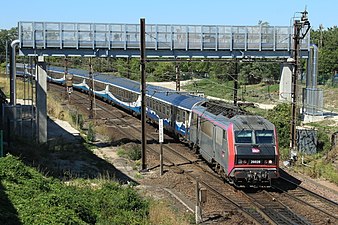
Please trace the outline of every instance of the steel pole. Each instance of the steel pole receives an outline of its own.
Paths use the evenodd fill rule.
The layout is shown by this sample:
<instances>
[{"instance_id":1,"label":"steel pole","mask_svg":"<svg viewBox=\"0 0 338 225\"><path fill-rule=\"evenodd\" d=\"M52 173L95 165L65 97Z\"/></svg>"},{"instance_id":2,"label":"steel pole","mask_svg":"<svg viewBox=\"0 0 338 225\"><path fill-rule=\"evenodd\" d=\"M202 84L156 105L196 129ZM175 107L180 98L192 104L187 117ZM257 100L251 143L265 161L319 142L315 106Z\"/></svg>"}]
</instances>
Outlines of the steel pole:
<instances>
[{"instance_id":1,"label":"steel pole","mask_svg":"<svg viewBox=\"0 0 338 225\"><path fill-rule=\"evenodd\" d=\"M89 119L93 119L94 118L93 109L93 94L94 96L93 90L94 92L93 87L94 89L93 82L93 73L92 60L90 56L89 61L89 77L90 81L89 79L90 85L89 84L90 88L89 93L90 100Z\"/></svg>"},{"instance_id":2,"label":"steel pole","mask_svg":"<svg viewBox=\"0 0 338 225\"><path fill-rule=\"evenodd\" d=\"M176 91L180 91L180 75L179 66L176 62L175 64L175 68L176 78Z\"/></svg>"},{"instance_id":3,"label":"steel pole","mask_svg":"<svg viewBox=\"0 0 338 225\"><path fill-rule=\"evenodd\" d=\"M294 51L293 56L295 61L292 75L292 79L291 100L291 118L290 145L291 151L295 151L296 147L296 131L297 111L297 104L296 106L297 100L297 85L298 65L298 59L299 39L299 33L301 28L299 26L299 21L295 20L294 25L294 38L293 36L294 44Z\"/></svg>"},{"instance_id":4,"label":"steel pole","mask_svg":"<svg viewBox=\"0 0 338 225\"><path fill-rule=\"evenodd\" d=\"M141 155L142 161L141 170L146 170L146 82L145 67L146 59L145 52L146 48L145 43L145 19L141 17L140 22L140 48L141 46L140 53L140 60L141 80L141 124L142 142L141 140L142 146L142 150Z\"/></svg>"},{"instance_id":5,"label":"steel pole","mask_svg":"<svg viewBox=\"0 0 338 225\"><path fill-rule=\"evenodd\" d=\"M6 40L6 49L5 47L6 51L6 77L8 77L8 40Z\"/></svg>"},{"instance_id":6,"label":"steel pole","mask_svg":"<svg viewBox=\"0 0 338 225\"><path fill-rule=\"evenodd\" d=\"M238 61L236 58L235 63L235 74L233 76L234 87L233 94L233 103L236 107L237 106L238 96L237 97L238 92L237 94L238 90Z\"/></svg>"}]
</instances>

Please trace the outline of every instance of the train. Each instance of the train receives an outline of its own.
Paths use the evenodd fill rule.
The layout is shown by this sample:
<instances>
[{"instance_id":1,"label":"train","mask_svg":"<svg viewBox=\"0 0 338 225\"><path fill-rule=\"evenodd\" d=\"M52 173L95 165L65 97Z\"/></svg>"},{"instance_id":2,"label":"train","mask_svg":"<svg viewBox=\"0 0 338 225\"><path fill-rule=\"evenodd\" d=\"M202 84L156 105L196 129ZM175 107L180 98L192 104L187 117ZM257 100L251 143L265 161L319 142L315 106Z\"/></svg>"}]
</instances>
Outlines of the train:
<instances>
[{"instance_id":1,"label":"train","mask_svg":"<svg viewBox=\"0 0 338 225\"><path fill-rule=\"evenodd\" d=\"M211 101L201 96L197 96L186 92L179 92L166 88L147 84L146 93L146 116L148 121L157 124L159 119L163 119L164 129L188 144L207 161L216 172L229 183L239 187L270 187L272 181L279 177L279 160L278 141L276 127L268 120L260 116L248 114L236 107L219 101ZM95 96L111 104L116 105L138 116L141 112L141 94L139 82L116 76L96 73L93 79ZM85 70L75 69L68 69L67 73L73 75L73 88L79 91L86 92L90 91L89 73ZM48 81L65 86L66 80L64 67L48 66Z\"/></svg>"}]
</instances>

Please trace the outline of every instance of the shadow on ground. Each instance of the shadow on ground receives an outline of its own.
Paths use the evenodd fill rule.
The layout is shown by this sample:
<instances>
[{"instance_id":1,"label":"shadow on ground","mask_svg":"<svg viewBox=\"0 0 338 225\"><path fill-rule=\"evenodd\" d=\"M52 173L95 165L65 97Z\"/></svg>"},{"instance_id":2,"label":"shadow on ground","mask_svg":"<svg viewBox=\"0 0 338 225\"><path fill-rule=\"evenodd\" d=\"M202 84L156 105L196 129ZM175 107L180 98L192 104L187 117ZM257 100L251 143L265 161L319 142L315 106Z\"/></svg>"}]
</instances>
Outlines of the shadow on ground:
<instances>
[{"instance_id":1,"label":"shadow on ground","mask_svg":"<svg viewBox=\"0 0 338 225\"><path fill-rule=\"evenodd\" d=\"M103 178L115 180L123 184L132 182L137 184L137 182L119 170L110 163L94 154L92 149L97 147L93 145L86 144L80 135L74 135L68 132L57 124L52 120L48 120L48 143L38 146L30 141L16 141L16 145L11 147L10 153L21 158L28 165L36 167L47 176L52 176L64 180L70 180L76 178L92 179L97 178Z\"/></svg>"},{"instance_id":2,"label":"shadow on ground","mask_svg":"<svg viewBox=\"0 0 338 225\"><path fill-rule=\"evenodd\" d=\"M287 191L296 189L297 187L301 185L302 182L300 180L286 172L286 171L280 168L279 170L280 176L280 178L275 181L272 182L272 186L275 187L275 190L280 191Z\"/></svg>"},{"instance_id":3,"label":"shadow on ground","mask_svg":"<svg viewBox=\"0 0 338 225\"><path fill-rule=\"evenodd\" d=\"M4 188L2 184L1 177L0 178L0 224L5 225L18 225L22 224L19 219L17 210L15 209L12 203L6 193Z\"/></svg>"}]
</instances>

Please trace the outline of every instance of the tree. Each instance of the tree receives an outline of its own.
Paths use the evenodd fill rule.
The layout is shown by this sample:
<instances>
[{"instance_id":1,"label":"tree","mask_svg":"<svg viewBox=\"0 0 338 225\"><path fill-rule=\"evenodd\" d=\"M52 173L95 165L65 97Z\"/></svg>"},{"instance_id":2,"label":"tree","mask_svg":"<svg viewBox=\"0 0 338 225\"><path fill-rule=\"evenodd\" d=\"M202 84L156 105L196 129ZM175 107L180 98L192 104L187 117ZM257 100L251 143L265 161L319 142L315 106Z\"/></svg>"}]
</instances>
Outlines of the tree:
<instances>
[{"instance_id":1,"label":"tree","mask_svg":"<svg viewBox=\"0 0 338 225\"><path fill-rule=\"evenodd\" d=\"M17 29L16 27L14 28L9 29L11 30L1 29L0 32L0 62L4 62L5 61L6 49L6 40L8 44L9 45L13 40L17 39L18 35Z\"/></svg>"},{"instance_id":2,"label":"tree","mask_svg":"<svg viewBox=\"0 0 338 225\"><path fill-rule=\"evenodd\" d=\"M270 63L258 62L255 62L251 63L243 63L240 68L240 80L246 84L255 84L259 83L263 80L277 80L279 79L280 71L280 67L279 63Z\"/></svg>"},{"instance_id":3,"label":"tree","mask_svg":"<svg viewBox=\"0 0 338 225\"><path fill-rule=\"evenodd\" d=\"M289 146L290 136L291 114L290 116L291 106L292 105L285 103L281 104L279 104L272 109L268 111L267 115L267 119L275 125L276 127L278 138L280 148L281 147L286 148Z\"/></svg>"},{"instance_id":4,"label":"tree","mask_svg":"<svg viewBox=\"0 0 338 225\"><path fill-rule=\"evenodd\" d=\"M338 27L335 26L324 31L322 25L319 29L315 30L311 30L311 42L319 46L319 55L318 70L319 74L318 75L318 80L320 83L324 83L331 78L334 71L338 71Z\"/></svg>"}]
</instances>

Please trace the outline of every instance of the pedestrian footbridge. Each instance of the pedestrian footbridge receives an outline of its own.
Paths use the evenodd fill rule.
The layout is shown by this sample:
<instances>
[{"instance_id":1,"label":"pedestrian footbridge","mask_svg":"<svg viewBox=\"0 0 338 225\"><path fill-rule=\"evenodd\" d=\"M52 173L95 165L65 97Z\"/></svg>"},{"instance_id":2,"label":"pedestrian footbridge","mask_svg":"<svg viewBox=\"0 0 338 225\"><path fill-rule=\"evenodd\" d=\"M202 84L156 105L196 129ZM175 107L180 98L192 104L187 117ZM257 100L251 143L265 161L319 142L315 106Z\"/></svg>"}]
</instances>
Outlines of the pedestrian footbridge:
<instances>
[{"instance_id":1,"label":"pedestrian footbridge","mask_svg":"<svg viewBox=\"0 0 338 225\"><path fill-rule=\"evenodd\" d=\"M253 57L251 58L286 58L292 56L293 36L293 29L289 26L267 26L263 25L253 26L198 25L180 25L146 24L146 53L147 57L193 57L216 58ZM21 55L62 56L84 56L89 55L103 57L135 57L140 55L140 24L134 24L102 23L81 23L59 22L18 22ZM300 54L307 57L310 41L309 34L301 41Z\"/></svg>"}]
</instances>

